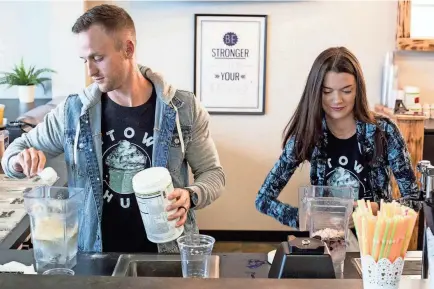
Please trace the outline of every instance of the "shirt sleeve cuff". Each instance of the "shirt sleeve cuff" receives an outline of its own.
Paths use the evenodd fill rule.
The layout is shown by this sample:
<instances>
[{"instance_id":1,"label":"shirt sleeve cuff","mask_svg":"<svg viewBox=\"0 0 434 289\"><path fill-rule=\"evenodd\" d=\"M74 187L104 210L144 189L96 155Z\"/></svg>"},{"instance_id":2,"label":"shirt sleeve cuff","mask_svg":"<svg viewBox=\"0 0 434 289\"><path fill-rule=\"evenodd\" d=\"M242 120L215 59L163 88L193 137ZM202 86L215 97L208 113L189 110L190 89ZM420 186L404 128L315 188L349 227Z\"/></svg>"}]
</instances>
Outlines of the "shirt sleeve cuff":
<instances>
[{"instance_id":1,"label":"shirt sleeve cuff","mask_svg":"<svg viewBox=\"0 0 434 289\"><path fill-rule=\"evenodd\" d=\"M14 155L8 160L7 165L9 172L10 177L20 179L25 178L25 174L16 170L15 169L13 165L14 164L17 157L17 155Z\"/></svg>"}]
</instances>

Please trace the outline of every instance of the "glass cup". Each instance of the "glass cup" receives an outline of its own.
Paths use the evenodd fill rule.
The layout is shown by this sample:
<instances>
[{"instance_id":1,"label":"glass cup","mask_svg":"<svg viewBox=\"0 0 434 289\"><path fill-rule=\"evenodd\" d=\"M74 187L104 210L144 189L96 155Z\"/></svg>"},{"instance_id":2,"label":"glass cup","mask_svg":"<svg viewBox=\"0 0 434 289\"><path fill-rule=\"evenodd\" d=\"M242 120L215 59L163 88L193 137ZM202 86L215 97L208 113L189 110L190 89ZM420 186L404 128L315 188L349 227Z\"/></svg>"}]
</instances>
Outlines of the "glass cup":
<instances>
[{"instance_id":1,"label":"glass cup","mask_svg":"<svg viewBox=\"0 0 434 289\"><path fill-rule=\"evenodd\" d=\"M199 234L190 234L179 237L177 241L180 252L182 268L183 278L209 278L209 274L211 255L214 246L215 240L213 237L205 235Z\"/></svg>"}]
</instances>

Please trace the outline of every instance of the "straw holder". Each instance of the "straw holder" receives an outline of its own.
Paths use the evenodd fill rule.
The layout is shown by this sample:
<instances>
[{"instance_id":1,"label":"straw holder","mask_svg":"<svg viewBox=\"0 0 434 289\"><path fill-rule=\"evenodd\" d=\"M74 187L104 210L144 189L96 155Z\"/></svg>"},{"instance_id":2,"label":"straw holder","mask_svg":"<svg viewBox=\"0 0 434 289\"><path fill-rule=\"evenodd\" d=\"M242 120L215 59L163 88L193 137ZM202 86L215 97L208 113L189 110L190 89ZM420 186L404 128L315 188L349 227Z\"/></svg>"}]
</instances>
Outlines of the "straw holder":
<instances>
[{"instance_id":1,"label":"straw holder","mask_svg":"<svg viewBox=\"0 0 434 289\"><path fill-rule=\"evenodd\" d=\"M366 255L361 257L362 268L363 288L366 289L398 289L404 265L404 260L400 257L396 259L392 264L388 258L382 258L377 263L371 255Z\"/></svg>"}]
</instances>

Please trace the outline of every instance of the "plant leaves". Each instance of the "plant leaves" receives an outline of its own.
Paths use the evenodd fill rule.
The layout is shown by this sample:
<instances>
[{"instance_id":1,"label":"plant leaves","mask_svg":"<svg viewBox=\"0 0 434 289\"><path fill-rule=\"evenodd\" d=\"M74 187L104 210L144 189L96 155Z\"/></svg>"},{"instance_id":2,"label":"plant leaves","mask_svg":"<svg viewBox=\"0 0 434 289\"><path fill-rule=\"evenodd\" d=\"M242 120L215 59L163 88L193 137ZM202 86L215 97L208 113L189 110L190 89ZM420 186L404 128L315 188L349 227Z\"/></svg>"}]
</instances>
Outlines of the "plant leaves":
<instances>
[{"instance_id":1,"label":"plant leaves","mask_svg":"<svg viewBox=\"0 0 434 289\"><path fill-rule=\"evenodd\" d=\"M42 85L45 92L45 87L43 82L51 80L50 78L46 77L41 77L42 74L47 73L56 73L56 71L52 69L48 68L44 68L38 69L33 65L26 69L23 58L22 57L19 64L14 65L11 72L0 72L0 85L8 85L8 89L12 86L21 85Z\"/></svg>"},{"instance_id":2,"label":"plant leaves","mask_svg":"<svg viewBox=\"0 0 434 289\"><path fill-rule=\"evenodd\" d=\"M48 68L41 68L43 69L39 69L35 71L33 75L36 77L38 77L40 74L49 72L52 73L56 73L56 71Z\"/></svg>"}]
</instances>

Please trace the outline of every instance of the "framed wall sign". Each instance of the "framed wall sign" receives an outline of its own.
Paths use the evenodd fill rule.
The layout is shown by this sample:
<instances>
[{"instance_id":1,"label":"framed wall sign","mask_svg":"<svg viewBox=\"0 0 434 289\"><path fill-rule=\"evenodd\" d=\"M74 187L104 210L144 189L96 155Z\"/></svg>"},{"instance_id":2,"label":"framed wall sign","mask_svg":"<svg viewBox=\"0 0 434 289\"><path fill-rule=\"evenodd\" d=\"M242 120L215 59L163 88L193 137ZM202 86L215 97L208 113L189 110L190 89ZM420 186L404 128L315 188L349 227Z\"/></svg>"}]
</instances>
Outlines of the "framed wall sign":
<instances>
[{"instance_id":1,"label":"framed wall sign","mask_svg":"<svg viewBox=\"0 0 434 289\"><path fill-rule=\"evenodd\" d=\"M195 34L194 91L209 113L220 114L264 114L266 58L267 20L267 15L233 15L211 14L195 14Z\"/></svg>"}]
</instances>

